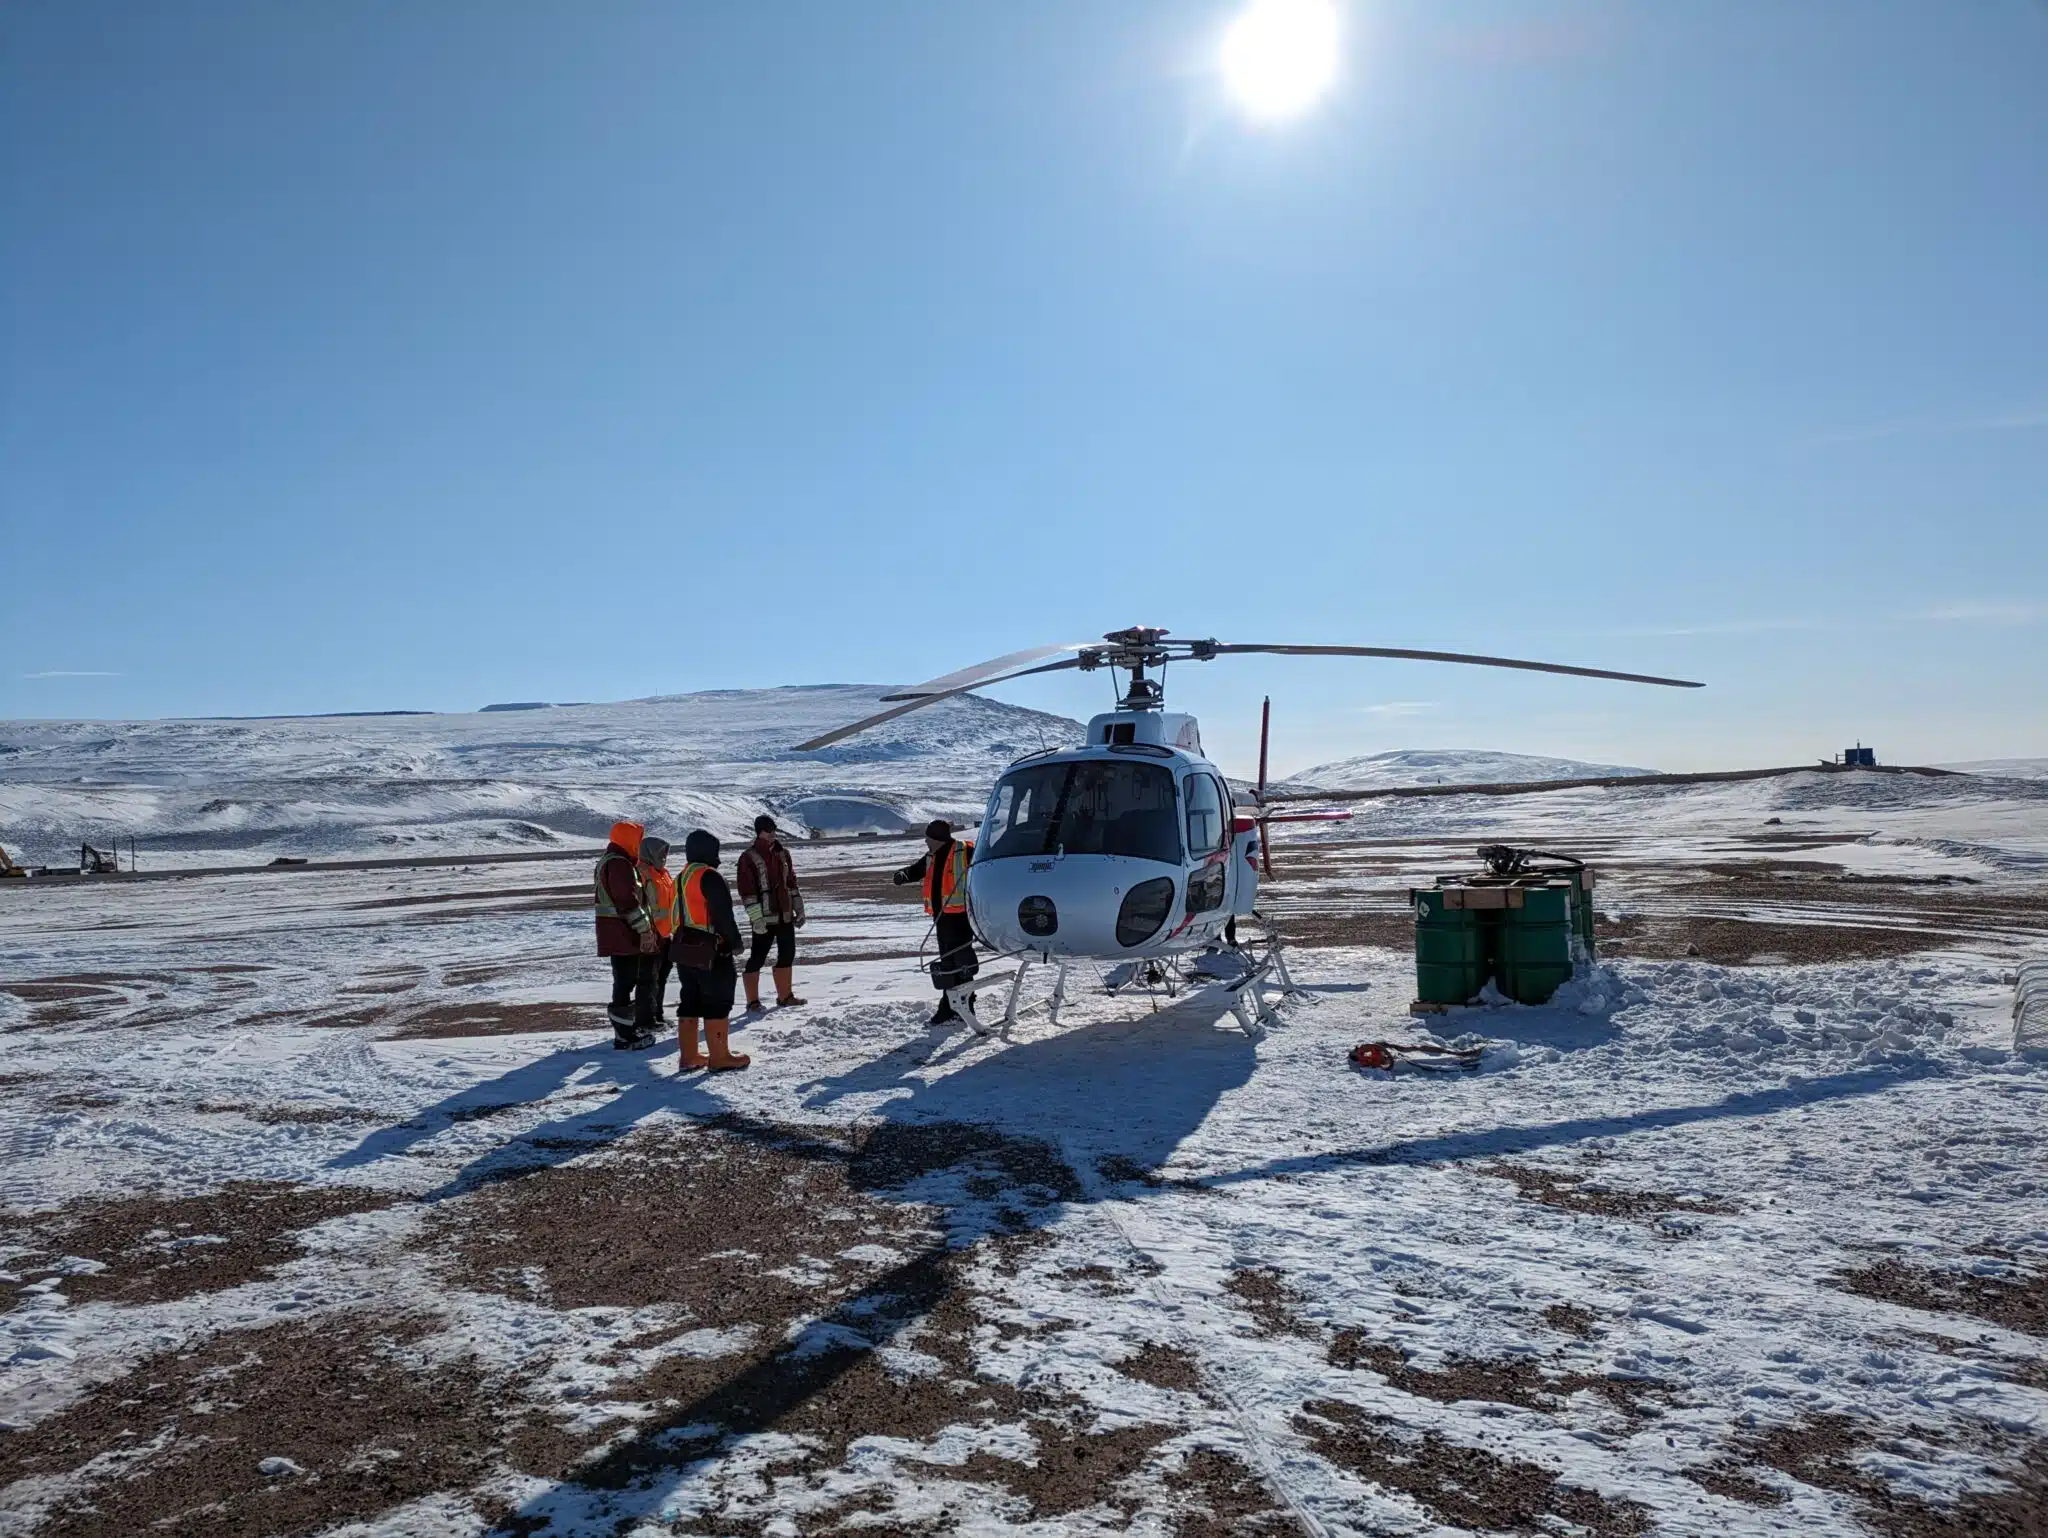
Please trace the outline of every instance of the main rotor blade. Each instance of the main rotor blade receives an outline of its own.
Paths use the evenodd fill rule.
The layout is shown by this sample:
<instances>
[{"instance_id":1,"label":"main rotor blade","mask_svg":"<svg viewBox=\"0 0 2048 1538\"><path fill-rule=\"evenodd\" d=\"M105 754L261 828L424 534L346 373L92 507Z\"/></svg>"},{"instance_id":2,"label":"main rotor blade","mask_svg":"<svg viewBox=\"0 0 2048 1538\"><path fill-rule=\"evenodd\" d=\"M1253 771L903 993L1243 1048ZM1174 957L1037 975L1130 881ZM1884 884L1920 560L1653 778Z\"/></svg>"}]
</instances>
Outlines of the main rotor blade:
<instances>
[{"instance_id":1,"label":"main rotor blade","mask_svg":"<svg viewBox=\"0 0 2048 1538\"><path fill-rule=\"evenodd\" d=\"M1399 648L1322 645L1220 643L1214 648L1217 653L1264 653L1321 656L1358 656L1465 664L1551 673L1681 688L1704 688L1700 682L1512 658Z\"/></svg>"},{"instance_id":2,"label":"main rotor blade","mask_svg":"<svg viewBox=\"0 0 2048 1538\"><path fill-rule=\"evenodd\" d=\"M1079 668L1080 658L1067 658L1059 661L1029 667L936 692L919 693L894 707L827 733L796 746L792 751L805 752L827 747L870 728L945 699L970 692L975 689L1030 675ZM883 698L902 699L902 694Z\"/></svg>"},{"instance_id":3,"label":"main rotor blade","mask_svg":"<svg viewBox=\"0 0 2048 1538\"><path fill-rule=\"evenodd\" d=\"M1053 644L1013 652L931 680L910 689L882 696L884 702L910 699L972 686L978 683L992 681L995 676L1061 653L1079 651L1098 642Z\"/></svg>"}]
</instances>

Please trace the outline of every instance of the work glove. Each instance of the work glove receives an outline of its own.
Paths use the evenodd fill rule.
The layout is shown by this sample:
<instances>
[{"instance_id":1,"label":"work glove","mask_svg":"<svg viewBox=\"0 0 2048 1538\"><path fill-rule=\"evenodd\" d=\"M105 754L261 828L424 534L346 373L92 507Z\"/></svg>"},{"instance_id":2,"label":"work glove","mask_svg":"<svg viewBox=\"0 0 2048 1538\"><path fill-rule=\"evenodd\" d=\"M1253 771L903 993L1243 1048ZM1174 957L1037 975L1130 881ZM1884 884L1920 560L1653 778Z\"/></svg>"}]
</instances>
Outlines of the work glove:
<instances>
[{"instance_id":1,"label":"work glove","mask_svg":"<svg viewBox=\"0 0 2048 1538\"><path fill-rule=\"evenodd\" d=\"M751 934L758 935L766 926L766 918L764 905L757 901L745 904L746 915Z\"/></svg>"},{"instance_id":2,"label":"work glove","mask_svg":"<svg viewBox=\"0 0 2048 1538\"><path fill-rule=\"evenodd\" d=\"M908 884L910 878L903 872L899 870L893 873L892 878L892 884L898 886Z\"/></svg>"}]
</instances>

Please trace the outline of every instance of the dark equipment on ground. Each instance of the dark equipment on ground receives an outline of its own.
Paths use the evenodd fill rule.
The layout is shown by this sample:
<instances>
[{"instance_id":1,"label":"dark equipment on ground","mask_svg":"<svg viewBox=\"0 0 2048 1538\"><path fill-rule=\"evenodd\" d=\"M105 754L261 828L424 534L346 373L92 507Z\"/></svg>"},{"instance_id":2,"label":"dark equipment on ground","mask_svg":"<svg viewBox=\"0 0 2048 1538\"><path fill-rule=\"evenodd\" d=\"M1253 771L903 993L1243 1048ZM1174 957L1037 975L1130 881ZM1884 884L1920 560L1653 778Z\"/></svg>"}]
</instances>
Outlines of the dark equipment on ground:
<instances>
[{"instance_id":1,"label":"dark equipment on ground","mask_svg":"<svg viewBox=\"0 0 2048 1538\"><path fill-rule=\"evenodd\" d=\"M82 844L79 863L80 875L118 874L120 869L118 853L105 853L88 844Z\"/></svg>"},{"instance_id":2,"label":"dark equipment on ground","mask_svg":"<svg viewBox=\"0 0 2048 1538\"><path fill-rule=\"evenodd\" d=\"M1500 993L1519 1004L1544 1005L1580 964L1594 959L1592 869L1573 857L1492 844L1477 851L1485 869L1469 875L1440 878L1434 888L1410 890L1416 920L1417 996L1415 1012L1428 1013L1471 1002L1491 980Z\"/></svg>"}]
</instances>

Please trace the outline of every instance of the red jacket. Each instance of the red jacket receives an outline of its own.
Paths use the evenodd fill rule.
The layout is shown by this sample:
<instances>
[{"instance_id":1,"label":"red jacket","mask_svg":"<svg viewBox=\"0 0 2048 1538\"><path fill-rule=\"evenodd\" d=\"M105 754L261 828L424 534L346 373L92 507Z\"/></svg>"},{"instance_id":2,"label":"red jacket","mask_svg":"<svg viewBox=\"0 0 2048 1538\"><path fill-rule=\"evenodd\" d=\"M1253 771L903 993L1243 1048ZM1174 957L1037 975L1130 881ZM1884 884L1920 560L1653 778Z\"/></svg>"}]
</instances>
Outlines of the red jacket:
<instances>
[{"instance_id":1,"label":"red jacket","mask_svg":"<svg viewBox=\"0 0 2048 1538\"><path fill-rule=\"evenodd\" d=\"M770 925L797 922L803 918L803 905L790 854L779 840L772 841L768 849L763 852L757 839L743 850L738 861L738 893L742 907L761 909L764 922Z\"/></svg>"}]
</instances>

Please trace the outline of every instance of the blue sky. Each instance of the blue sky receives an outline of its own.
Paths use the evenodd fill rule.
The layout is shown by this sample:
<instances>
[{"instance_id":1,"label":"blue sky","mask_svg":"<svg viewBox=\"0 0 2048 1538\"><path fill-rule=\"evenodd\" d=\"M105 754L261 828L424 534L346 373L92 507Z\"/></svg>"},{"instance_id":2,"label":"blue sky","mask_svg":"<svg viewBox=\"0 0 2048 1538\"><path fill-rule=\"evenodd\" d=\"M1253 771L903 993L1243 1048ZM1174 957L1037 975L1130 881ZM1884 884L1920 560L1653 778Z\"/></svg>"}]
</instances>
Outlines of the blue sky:
<instances>
[{"instance_id":1,"label":"blue sky","mask_svg":"<svg viewBox=\"0 0 2048 1538\"><path fill-rule=\"evenodd\" d=\"M2032 0L1577 3L1352 0L1340 84L1313 113L1281 126L1248 122L1222 92L1213 59L1232 4L1039 3L203 3L19 0L0 19L0 716L118 716L437 708L811 681L917 679L1021 646L1141 621L1228 639L1342 641L1508 652L1706 678L1698 694L1388 664L1233 661L1173 681L1233 768L1271 691L1285 765L1397 746L1485 746L1698 768L1805 759L1861 738L1902 762L2048 752L2048 9ZM1101 704L1096 681L1011 685L1001 697L1080 714Z\"/></svg>"}]
</instances>

